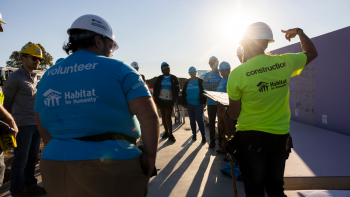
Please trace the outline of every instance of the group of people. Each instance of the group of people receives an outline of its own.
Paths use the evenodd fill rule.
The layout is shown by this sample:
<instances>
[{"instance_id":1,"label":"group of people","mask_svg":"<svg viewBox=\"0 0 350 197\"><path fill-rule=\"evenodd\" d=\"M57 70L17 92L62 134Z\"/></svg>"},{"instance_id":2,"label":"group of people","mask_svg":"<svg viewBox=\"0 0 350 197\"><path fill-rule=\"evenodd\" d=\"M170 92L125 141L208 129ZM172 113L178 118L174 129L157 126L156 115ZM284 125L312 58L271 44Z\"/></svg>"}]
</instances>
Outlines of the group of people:
<instances>
[{"instance_id":1,"label":"group of people","mask_svg":"<svg viewBox=\"0 0 350 197\"><path fill-rule=\"evenodd\" d=\"M37 129L34 113L37 80L33 71L37 69L42 59L42 51L39 46L34 44L24 46L20 51L22 65L17 71L13 72L9 78L6 80L2 74L1 79L2 94L4 95L3 105L0 105L0 120L9 125L14 131L14 135L17 142L17 148L14 148L14 155L11 167L10 179L11 183L10 190L12 196L30 196L47 194L44 188L37 185L37 180L35 177L35 169L38 157L41 137ZM3 150L1 150L0 161L0 186L2 185L5 171L4 156ZM0 12L0 31L3 32L2 24L6 24Z\"/></svg>"},{"instance_id":2,"label":"group of people","mask_svg":"<svg viewBox=\"0 0 350 197\"><path fill-rule=\"evenodd\" d=\"M210 139L209 148L214 148L216 144L215 141L215 132L216 118L218 115L219 135L219 143L220 149L216 151L219 153L227 153L226 146L226 141L223 136L227 135L230 136L234 135L236 121L229 118L225 111L225 107L209 99L206 99L204 95L204 90L208 90L222 92L227 92L227 87L228 77L231 71L231 67L229 63L224 61L219 64L219 60L214 56L209 59L209 64L212 70L204 76L204 80L197 77L197 69L194 67L190 67L188 72L191 78L185 82L182 91L182 106L187 109L190 121L191 130L193 135L191 140L196 141L197 139L197 129L196 124L197 122L202 138L202 143L207 143L204 126L204 109L208 106L208 110L210 134ZM165 132L162 137L164 139L168 139L174 143L176 140L172 132L172 122L171 117L173 110L174 104L177 100L180 89L178 78L170 73L170 67L168 63L164 62L161 65L161 70L163 75L158 76L154 85L154 92L153 97L156 104L160 110L163 124ZM243 48L240 46L237 50L238 59L241 61L243 53Z\"/></svg>"},{"instance_id":3,"label":"group of people","mask_svg":"<svg viewBox=\"0 0 350 197\"><path fill-rule=\"evenodd\" d=\"M50 197L81 196L147 196L149 178L154 173L160 127L156 104L160 110L165 132L162 137L175 142L172 129L171 112L180 90L178 78L170 73L170 65L164 61L161 65L162 75L157 78L154 88L153 99L142 77L134 68L138 68L138 64L134 62L132 67L118 60L110 58L118 48L112 28L106 20L96 15L83 15L74 21L68 31L68 41L62 48L69 56L59 61L46 71L39 84L32 70L37 69L43 58L41 48L34 44L26 44L20 51L22 66L10 75L3 87L5 97L4 108L0 105L0 119L8 124L14 129L18 147L14 149L14 156L11 172L11 194L16 197L38 195L48 193ZM238 51L238 56L242 64L232 70L227 62L219 62L216 57L211 57L209 61L212 71L206 74L203 80L196 77L198 71L193 67L189 68L190 79L186 81L183 90L183 104L188 110L193 135L192 139L196 141L196 121L202 135L202 142L206 142L203 120L203 109L208 105L210 136L209 147L215 148L215 119L218 114L221 148L218 152L227 152L223 135L234 135L237 147L236 155L240 166L247 197L263 197L265 189L269 196L284 197L283 180L285 162L289 154L290 145L289 124L290 118L288 85L292 76L299 75L304 67L317 57L317 51L313 43L300 28L291 29L283 32L288 40L298 35L301 41L302 53L271 56L264 54L268 44L273 42L273 35L269 26L262 22L253 24L246 29ZM204 98L203 90L227 92L229 97L229 107L224 107ZM45 189L38 186L34 173L41 138L46 146L41 155L40 169ZM136 147L136 141L141 135L144 147L142 151ZM3 176L3 152L0 156L0 172ZM282 81L278 86L273 84L277 81Z\"/></svg>"},{"instance_id":4,"label":"group of people","mask_svg":"<svg viewBox=\"0 0 350 197\"><path fill-rule=\"evenodd\" d=\"M192 135L192 140L196 141L196 121L202 136L202 144L207 142L205 134L203 117L204 115L204 109L208 105L209 130L210 134L210 139L209 148L213 148L216 146L215 137L215 133L216 117L218 117L219 143L220 149L217 150L218 153L225 154L227 153L225 135L230 136L234 135L235 131L236 120L232 120L225 112L225 108L222 104L218 104L211 100L204 97L204 90L223 92L227 92L227 87L228 77L231 71L231 67L229 63L224 61L219 64L219 60L213 55L209 60L209 64L212 70L204 75L204 79L197 78L197 70L194 66L189 68L189 74L191 78L185 82L182 93L182 104L188 111L193 137ZM241 45L237 50L238 59L241 61L243 52Z\"/></svg>"}]
</instances>

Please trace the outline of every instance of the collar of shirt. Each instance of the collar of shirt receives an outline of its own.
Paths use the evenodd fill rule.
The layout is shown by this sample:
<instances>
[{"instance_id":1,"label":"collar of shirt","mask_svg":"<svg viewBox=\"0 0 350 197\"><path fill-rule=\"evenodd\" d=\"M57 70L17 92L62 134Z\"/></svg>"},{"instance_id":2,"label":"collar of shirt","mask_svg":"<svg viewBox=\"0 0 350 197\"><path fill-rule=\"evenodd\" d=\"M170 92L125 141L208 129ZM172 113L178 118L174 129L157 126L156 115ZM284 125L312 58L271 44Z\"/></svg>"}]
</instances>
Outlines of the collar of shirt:
<instances>
[{"instance_id":1,"label":"collar of shirt","mask_svg":"<svg viewBox=\"0 0 350 197\"><path fill-rule=\"evenodd\" d=\"M34 78L36 75L36 73L32 72L33 73L28 72L22 65L19 69L21 73L30 78Z\"/></svg>"}]
</instances>

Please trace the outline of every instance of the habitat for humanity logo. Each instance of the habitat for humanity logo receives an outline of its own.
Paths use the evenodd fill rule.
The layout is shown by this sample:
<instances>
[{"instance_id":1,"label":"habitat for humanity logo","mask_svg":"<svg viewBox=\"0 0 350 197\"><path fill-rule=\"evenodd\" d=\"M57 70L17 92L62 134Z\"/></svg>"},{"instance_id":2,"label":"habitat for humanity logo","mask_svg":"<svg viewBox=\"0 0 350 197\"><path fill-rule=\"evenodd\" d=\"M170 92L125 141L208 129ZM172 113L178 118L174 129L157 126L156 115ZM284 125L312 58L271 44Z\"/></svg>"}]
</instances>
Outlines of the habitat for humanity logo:
<instances>
[{"instance_id":1,"label":"habitat for humanity logo","mask_svg":"<svg viewBox=\"0 0 350 197\"><path fill-rule=\"evenodd\" d=\"M59 105L59 100L61 97L61 93L57 91L50 89L46 91L43 95L45 97L46 97L44 101L44 104L48 107L57 105L58 107Z\"/></svg>"},{"instance_id":2,"label":"habitat for humanity logo","mask_svg":"<svg viewBox=\"0 0 350 197\"><path fill-rule=\"evenodd\" d=\"M283 80L279 80L275 82L270 82L271 89L279 88L284 87L287 85L287 79Z\"/></svg>"},{"instance_id":3,"label":"habitat for humanity logo","mask_svg":"<svg viewBox=\"0 0 350 197\"><path fill-rule=\"evenodd\" d=\"M265 82L261 82L257 85L259 88L259 92L261 92L268 91L269 85L269 83Z\"/></svg>"},{"instance_id":4,"label":"habitat for humanity logo","mask_svg":"<svg viewBox=\"0 0 350 197\"><path fill-rule=\"evenodd\" d=\"M71 104L92 102L96 102L96 101L98 97L95 93L95 89L88 90L84 90L80 89L82 90L76 90L73 92L66 92L64 93L65 99L65 104Z\"/></svg>"},{"instance_id":5,"label":"habitat for humanity logo","mask_svg":"<svg viewBox=\"0 0 350 197\"><path fill-rule=\"evenodd\" d=\"M287 86L287 79L283 79L285 80L278 80L274 82L266 83L268 82L261 82L257 85L259 88L259 92L264 92L269 90L269 86L271 90L275 90L274 89L283 87Z\"/></svg>"},{"instance_id":6,"label":"habitat for humanity logo","mask_svg":"<svg viewBox=\"0 0 350 197\"><path fill-rule=\"evenodd\" d=\"M74 104L81 103L96 102L96 101L98 97L95 93L95 89L88 90L84 90L82 89L80 90L79 90L64 92L64 97L65 101L64 104ZM45 98L44 103L47 107L58 106L60 105L59 100L62 96L61 97L62 93L51 89L49 89L43 94Z\"/></svg>"}]
</instances>

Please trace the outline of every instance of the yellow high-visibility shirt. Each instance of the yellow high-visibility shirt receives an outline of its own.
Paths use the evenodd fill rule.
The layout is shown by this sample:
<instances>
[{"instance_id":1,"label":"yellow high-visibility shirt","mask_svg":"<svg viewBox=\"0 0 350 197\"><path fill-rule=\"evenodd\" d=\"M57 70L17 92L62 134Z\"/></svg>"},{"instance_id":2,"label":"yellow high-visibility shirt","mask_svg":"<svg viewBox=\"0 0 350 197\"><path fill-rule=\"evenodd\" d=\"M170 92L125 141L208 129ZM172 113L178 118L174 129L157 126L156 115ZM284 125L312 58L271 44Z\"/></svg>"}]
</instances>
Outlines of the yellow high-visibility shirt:
<instances>
[{"instance_id":1,"label":"yellow high-visibility shirt","mask_svg":"<svg viewBox=\"0 0 350 197\"><path fill-rule=\"evenodd\" d=\"M241 100L241 111L238 119L238 123L236 127L238 131L245 131L252 130L265 132L275 134L285 134L289 133L290 114L289 101L289 88L290 78L294 76L299 75L306 64L307 56L303 53L296 54L286 54L273 56L262 54L255 57L235 68L230 74L227 89L230 100Z\"/></svg>"},{"instance_id":2,"label":"yellow high-visibility shirt","mask_svg":"<svg viewBox=\"0 0 350 197\"><path fill-rule=\"evenodd\" d=\"M0 102L3 106L4 99L4 95L1 91L0 96Z\"/></svg>"}]
</instances>

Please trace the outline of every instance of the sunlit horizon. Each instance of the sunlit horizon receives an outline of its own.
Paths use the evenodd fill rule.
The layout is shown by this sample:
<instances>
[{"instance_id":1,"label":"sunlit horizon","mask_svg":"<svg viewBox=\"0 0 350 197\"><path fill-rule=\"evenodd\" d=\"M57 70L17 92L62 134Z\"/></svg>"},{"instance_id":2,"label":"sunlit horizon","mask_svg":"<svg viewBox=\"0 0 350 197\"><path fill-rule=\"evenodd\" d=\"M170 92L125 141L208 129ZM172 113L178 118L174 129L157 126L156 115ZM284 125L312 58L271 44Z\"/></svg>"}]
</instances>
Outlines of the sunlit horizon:
<instances>
[{"instance_id":1,"label":"sunlit horizon","mask_svg":"<svg viewBox=\"0 0 350 197\"><path fill-rule=\"evenodd\" d=\"M189 78L188 68L193 66L200 70L209 70L208 60L211 56L215 56L221 61L228 61L233 69L240 64L236 56L236 51L246 27L255 22L265 22L270 26L273 32L275 42L269 45L267 51L269 51L299 42L299 38L293 39L291 43L286 40L280 30L298 27L302 28L309 37L314 37L349 26L349 22L340 19L350 18L350 13L346 10L350 3L346 1L318 2L317 9L305 9L313 6L312 2L297 0L286 7L285 3L270 0L260 1L241 1L223 0L218 2L193 0L183 1L110 1L104 0L100 1L98 6L92 1L77 2L64 0L57 2L40 0L34 5L22 0L20 1L4 1L0 8L3 18L8 23L3 26L4 32L0 33L1 46L0 51L0 67L5 67L11 53L20 50L22 46L28 42L41 43L54 59L54 63L57 59L68 57L62 49L63 44L68 40L67 30L76 18L85 14L93 14L101 16L110 23L115 33L116 41L120 47L114 54L113 58L123 61L129 64L134 61L138 61L140 68L140 73L145 75L146 79L150 79L161 74L160 66L162 62L168 62L174 75L181 77ZM23 17L29 18L28 23ZM32 12L28 10L37 10Z\"/></svg>"}]
</instances>

